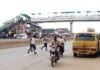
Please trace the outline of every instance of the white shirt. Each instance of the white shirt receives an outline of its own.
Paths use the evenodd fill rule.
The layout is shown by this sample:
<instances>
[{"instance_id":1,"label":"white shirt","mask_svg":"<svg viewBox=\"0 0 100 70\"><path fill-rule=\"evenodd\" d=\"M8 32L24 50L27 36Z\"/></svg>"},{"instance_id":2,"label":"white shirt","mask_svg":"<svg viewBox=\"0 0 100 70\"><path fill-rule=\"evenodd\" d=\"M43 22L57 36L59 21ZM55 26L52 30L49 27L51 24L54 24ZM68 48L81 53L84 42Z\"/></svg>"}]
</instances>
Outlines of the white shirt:
<instances>
[{"instance_id":1,"label":"white shirt","mask_svg":"<svg viewBox=\"0 0 100 70\"><path fill-rule=\"evenodd\" d=\"M35 44L35 39L33 38L32 37L31 44Z\"/></svg>"},{"instance_id":2,"label":"white shirt","mask_svg":"<svg viewBox=\"0 0 100 70\"><path fill-rule=\"evenodd\" d=\"M64 43L65 42L63 38L58 38L58 40L60 43Z\"/></svg>"}]
</instances>

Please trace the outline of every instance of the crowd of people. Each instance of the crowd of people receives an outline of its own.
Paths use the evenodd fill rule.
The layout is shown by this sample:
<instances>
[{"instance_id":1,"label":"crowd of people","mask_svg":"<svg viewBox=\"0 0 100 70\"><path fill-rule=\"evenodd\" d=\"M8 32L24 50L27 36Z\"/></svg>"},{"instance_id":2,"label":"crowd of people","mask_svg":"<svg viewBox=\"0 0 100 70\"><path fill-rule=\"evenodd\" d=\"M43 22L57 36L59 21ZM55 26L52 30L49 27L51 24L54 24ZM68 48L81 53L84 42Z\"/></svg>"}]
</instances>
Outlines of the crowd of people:
<instances>
[{"instance_id":1,"label":"crowd of people","mask_svg":"<svg viewBox=\"0 0 100 70\"><path fill-rule=\"evenodd\" d=\"M65 50L64 49L64 42L67 40L61 35L55 35L53 38L52 42L51 40L51 46L50 44L51 49L53 47L55 47L55 53L57 57L57 60L59 60L59 58L61 55L62 57ZM34 35L30 38L30 47L27 53L29 54L30 52L34 52L34 54L37 54L36 49L36 44L35 40ZM41 51L44 47L47 52L48 50L48 42L49 38L46 36L42 37L44 38L39 38L43 40L43 46L41 46ZM51 55L51 51L50 49L50 53Z\"/></svg>"}]
</instances>

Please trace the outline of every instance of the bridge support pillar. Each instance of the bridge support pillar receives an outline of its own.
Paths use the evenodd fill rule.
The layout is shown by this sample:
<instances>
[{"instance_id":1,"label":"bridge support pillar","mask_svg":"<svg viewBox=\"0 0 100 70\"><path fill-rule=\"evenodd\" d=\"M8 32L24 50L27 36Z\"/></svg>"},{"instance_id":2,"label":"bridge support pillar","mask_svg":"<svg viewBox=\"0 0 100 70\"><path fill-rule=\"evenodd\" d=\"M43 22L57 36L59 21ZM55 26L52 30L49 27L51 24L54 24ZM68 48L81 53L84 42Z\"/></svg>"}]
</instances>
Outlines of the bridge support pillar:
<instances>
[{"instance_id":1,"label":"bridge support pillar","mask_svg":"<svg viewBox=\"0 0 100 70\"><path fill-rule=\"evenodd\" d=\"M25 24L22 24L23 29L23 33L25 33Z\"/></svg>"},{"instance_id":2,"label":"bridge support pillar","mask_svg":"<svg viewBox=\"0 0 100 70\"><path fill-rule=\"evenodd\" d=\"M73 22L72 20L70 23L70 36L72 36L73 30L72 32Z\"/></svg>"},{"instance_id":3,"label":"bridge support pillar","mask_svg":"<svg viewBox=\"0 0 100 70\"><path fill-rule=\"evenodd\" d=\"M39 28L35 27L36 31L36 33L38 33L38 29ZM37 23L34 24L37 25Z\"/></svg>"}]
</instances>

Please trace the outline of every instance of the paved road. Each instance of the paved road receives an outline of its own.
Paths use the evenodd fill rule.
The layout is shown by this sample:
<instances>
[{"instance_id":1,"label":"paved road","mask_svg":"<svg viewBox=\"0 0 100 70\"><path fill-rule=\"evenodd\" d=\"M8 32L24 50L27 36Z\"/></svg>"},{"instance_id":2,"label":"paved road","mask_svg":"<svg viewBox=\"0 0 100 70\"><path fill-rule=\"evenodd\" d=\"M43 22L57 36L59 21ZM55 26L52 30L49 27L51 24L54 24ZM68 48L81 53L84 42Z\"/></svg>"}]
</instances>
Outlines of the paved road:
<instances>
[{"instance_id":1,"label":"paved road","mask_svg":"<svg viewBox=\"0 0 100 70\"><path fill-rule=\"evenodd\" d=\"M28 47L21 48L17 48L2 50L0 50L0 70L100 70L100 57L95 58L85 57L76 57L78 58L73 57L72 50L72 41L67 41L65 45L65 50L66 50L63 57L59 60L57 64L54 65L56 66L52 68L50 64L49 55L49 51L42 50L42 52L40 48L41 46L42 45L37 45L37 50L38 54L37 55L31 54L29 55L26 53L28 49Z\"/></svg>"}]
</instances>

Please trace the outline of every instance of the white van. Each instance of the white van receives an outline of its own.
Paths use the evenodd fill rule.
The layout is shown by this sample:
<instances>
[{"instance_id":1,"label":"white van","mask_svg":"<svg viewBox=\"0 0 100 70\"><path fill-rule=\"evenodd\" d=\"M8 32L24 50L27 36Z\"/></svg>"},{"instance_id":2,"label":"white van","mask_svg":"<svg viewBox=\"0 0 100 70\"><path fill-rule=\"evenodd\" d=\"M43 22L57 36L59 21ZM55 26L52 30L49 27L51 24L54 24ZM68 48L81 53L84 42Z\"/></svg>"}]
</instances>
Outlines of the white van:
<instances>
[{"instance_id":1,"label":"white van","mask_svg":"<svg viewBox=\"0 0 100 70\"><path fill-rule=\"evenodd\" d=\"M28 38L27 34L23 34L25 33L21 34L19 34L18 33L17 38L25 39Z\"/></svg>"}]
</instances>

